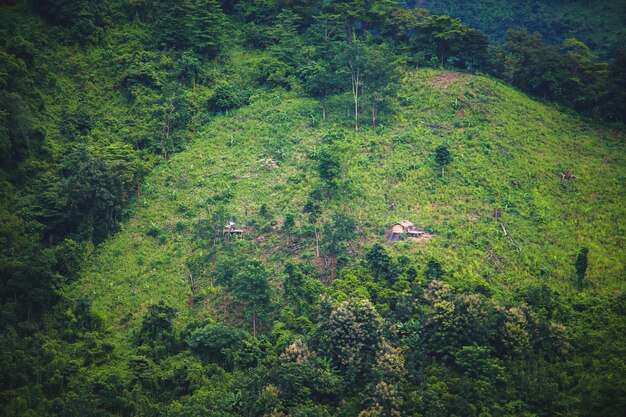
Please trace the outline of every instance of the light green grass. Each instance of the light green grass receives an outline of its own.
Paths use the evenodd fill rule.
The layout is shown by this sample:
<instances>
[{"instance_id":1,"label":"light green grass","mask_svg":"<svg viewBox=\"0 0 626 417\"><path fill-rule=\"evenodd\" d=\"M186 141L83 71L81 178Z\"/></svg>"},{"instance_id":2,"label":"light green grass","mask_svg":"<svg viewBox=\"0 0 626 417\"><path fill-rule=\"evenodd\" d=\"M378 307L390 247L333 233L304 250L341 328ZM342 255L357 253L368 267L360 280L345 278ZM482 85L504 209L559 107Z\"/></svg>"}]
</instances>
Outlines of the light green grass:
<instances>
[{"instance_id":1,"label":"light green grass","mask_svg":"<svg viewBox=\"0 0 626 417\"><path fill-rule=\"evenodd\" d=\"M397 220L408 219L436 235L428 244L386 243L392 253L408 255L422 269L431 257L441 261L451 284L462 287L484 282L503 295L522 285L545 283L565 294L575 291L574 259L581 246L589 247L589 291L608 293L624 287L626 256L624 252L626 159L624 152L624 132L604 127L538 102L490 78L427 70L405 75L393 117L382 118L384 126L375 131L349 132L339 145L345 176L334 200L324 203L323 219L340 210L356 219L360 234L350 247L358 254L373 242L384 242L384 229ZM211 315L210 302L190 311L187 307L189 288L187 260L200 252L191 240L195 223L210 216L221 203L230 217L242 224L259 219L258 211L264 203L279 223L285 212L295 213L299 223L303 222L302 208L317 178L315 161L311 158L332 123L350 127L342 97L331 101L329 122L319 123L319 103L286 94L270 93L257 97L251 105L228 116L218 116L200 130L186 150L157 166L143 184L141 202L132 202L130 218L123 225L123 230L102 244L77 283L67 290L70 296L87 295L94 300L94 308L114 326L134 327L148 304L162 299L191 315ZM278 281L281 277L280 264L287 258L281 233L246 233L239 250L265 260ZM444 179L432 160L435 147L445 143L454 155L454 162L447 167ZM296 249L296 258L309 263L315 255L315 240L309 239ZM504 236L492 213L496 207L503 212L501 220L523 251L520 255ZM577 177L564 192L559 173L571 170ZM211 274L197 284L211 295ZM161 229L163 238L147 236L150 227ZM276 159L277 168L267 169L262 162L268 158ZM231 196L228 201L216 202L226 189ZM394 212L387 209L392 200L398 202Z\"/></svg>"}]
</instances>

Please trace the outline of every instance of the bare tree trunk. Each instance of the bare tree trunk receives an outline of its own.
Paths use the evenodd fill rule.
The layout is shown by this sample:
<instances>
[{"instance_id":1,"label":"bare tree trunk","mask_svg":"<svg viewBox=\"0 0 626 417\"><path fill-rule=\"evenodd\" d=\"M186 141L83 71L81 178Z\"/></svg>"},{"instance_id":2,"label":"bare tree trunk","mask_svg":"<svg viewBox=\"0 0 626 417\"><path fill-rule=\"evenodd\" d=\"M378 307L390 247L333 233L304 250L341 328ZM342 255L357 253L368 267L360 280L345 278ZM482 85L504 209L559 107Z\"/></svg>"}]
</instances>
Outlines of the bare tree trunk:
<instances>
[{"instance_id":1,"label":"bare tree trunk","mask_svg":"<svg viewBox=\"0 0 626 417\"><path fill-rule=\"evenodd\" d=\"M173 106L169 106L167 110L166 117L166 122L162 133L161 142L163 155L165 160L168 160L168 154L166 145L169 139L169 135L171 130L171 118L173 110Z\"/></svg>"},{"instance_id":2,"label":"bare tree trunk","mask_svg":"<svg viewBox=\"0 0 626 417\"><path fill-rule=\"evenodd\" d=\"M522 252L522 248L515 243L509 234L504 225L501 221L500 224L500 225L504 233L507 238L516 249L520 252Z\"/></svg>"},{"instance_id":3,"label":"bare tree trunk","mask_svg":"<svg viewBox=\"0 0 626 417\"><path fill-rule=\"evenodd\" d=\"M257 336L256 323L256 310L253 314L253 321L252 319L253 325L253 336L255 337Z\"/></svg>"},{"instance_id":4,"label":"bare tree trunk","mask_svg":"<svg viewBox=\"0 0 626 417\"><path fill-rule=\"evenodd\" d=\"M322 118L325 122L326 118L326 96L324 95L322 99Z\"/></svg>"},{"instance_id":5,"label":"bare tree trunk","mask_svg":"<svg viewBox=\"0 0 626 417\"><path fill-rule=\"evenodd\" d=\"M365 117L365 100L364 89L364 85L365 84L361 83L361 116L364 117Z\"/></svg>"},{"instance_id":6,"label":"bare tree trunk","mask_svg":"<svg viewBox=\"0 0 626 417\"><path fill-rule=\"evenodd\" d=\"M137 186L137 192L138 202L140 201L141 193L140 183L138 181Z\"/></svg>"},{"instance_id":7,"label":"bare tree trunk","mask_svg":"<svg viewBox=\"0 0 626 417\"><path fill-rule=\"evenodd\" d=\"M171 129L171 112L170 110L170 115L168 115L168 119L166 135L166 143L169 143L169 136ZM168 156L167 146L165 149L165 160L169 160L169 154Z\"/></svg>"},{"instance_id":8,"label":"bare tree trunk","mask_svg":"<svg viewBox=\"0 0 626 417\"><path fill-rule=\"evenodd\" d=\"M330 285L331 281L329 280L327 276L327 272L329 265L329 257L326 255L324 255L323 262L323 269L322 271L323 281L325 285L326 286Z\"/></svg>"},{"instance_id":9,"label":"bare tree trunk","mask_svg":"<svg viewBox=\"0 0 626 417\"><path fill-rule=\"evenodd\" d=\"M317 229L315 229L316 245L316 257L319 258L320 256L320 249L319 242L320 238L319 233Z\"/></svg>"},{"instance_id":10,"label":"bare tree trunk","mask_svg":"<svg viewBox=\"0 0 626 417\"><path fill-rule=\"evenodd\" d=\"M162 131L161 138L162 154L165 155L165 132L167 127L168 126L164 125ZM166 159L165 157L164 155L164 159Z\"/></svg>"},{"instance_id":11,"label":"bare tree trunk","mask_svg":"<svg viewBox=\"0 0 626 417\"><path fill-rule=\"evenodd\" d=\"M376 129L377 113L376 103L374 99L372 102L372 128L375 129Z\"/></svg>"},{"instance_id":12,"label":"bare tree trunk","mask_svg":"<svg viewBox=\"0 0 626 417\"><path fill-rule=\"evenodd\" d=\"M353 62L349 60L349 65L351 76L352 91L354 102L355 131L359 132L358 131L358 120L359 114L358 110L359 98L360 70L360 68L355 68Z\"/></svg>"}]
</instances>

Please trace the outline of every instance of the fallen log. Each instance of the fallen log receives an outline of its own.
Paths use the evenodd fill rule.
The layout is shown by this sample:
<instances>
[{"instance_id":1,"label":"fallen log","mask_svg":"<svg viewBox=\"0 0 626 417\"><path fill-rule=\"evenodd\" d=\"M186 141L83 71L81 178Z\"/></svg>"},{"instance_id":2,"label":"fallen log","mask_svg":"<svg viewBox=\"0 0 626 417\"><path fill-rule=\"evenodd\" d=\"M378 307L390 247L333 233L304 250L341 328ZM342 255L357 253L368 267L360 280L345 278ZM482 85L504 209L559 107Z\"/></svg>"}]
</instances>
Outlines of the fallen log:
<instances>
[{"instance_id":1,"label":"fallen log","mask_svg":"<svg viewBox=\"0 0 626 417\"><path fill-rule=\"evenodd\" d=\"M501 222L500 221L500 225L505 235L511 243L520 253L522 252L522 248L513 241L513 240L507 231L503 223Z\"/></svg>"}]
</instances>

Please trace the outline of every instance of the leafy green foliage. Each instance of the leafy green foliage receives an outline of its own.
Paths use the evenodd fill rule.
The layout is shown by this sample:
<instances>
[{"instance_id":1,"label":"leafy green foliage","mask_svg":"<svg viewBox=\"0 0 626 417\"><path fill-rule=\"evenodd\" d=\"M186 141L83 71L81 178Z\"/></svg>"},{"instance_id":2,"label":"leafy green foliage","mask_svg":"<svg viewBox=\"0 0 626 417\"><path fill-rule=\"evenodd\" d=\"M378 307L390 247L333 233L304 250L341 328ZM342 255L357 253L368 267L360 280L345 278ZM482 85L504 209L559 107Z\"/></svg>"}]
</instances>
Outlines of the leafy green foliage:
<instances>
[{"instance_id":1,"label":"leafy green foliage","mask_svg":"<svg viewBox=\"0 0 626 417\"><path fill-rule=\"evenodd\" d=\"M529 31L541 33L550 43L557 44L561 43L568 37L575 36L606 57L623 45L624 33L619 20L624 18L624 9L609 1L597 1L592 3L580 1L567 1L559 0L547 2L533 0L523 1L482 0L469 3L457 0L429 0L422 5L437 14L444 14L459 18L468 25L484 32L493 39L500 41L504 39L506 30L510 28L525 28ZM603 30L597 29L603 26Z\"/></svg>"},{"instance_id":2,"label":"leafy green foliage","mask_svg":"<svg viewBox=\"0 0 626 417\"><path fill-rule=\"evenodd\" d=\"M444 67L489 72L534 95L558 101L588 114L619 121L623 114L623 55L608 64L599 63L586 45L568 36L560 47L546 45L538 35L513 30L502 48L457 19L398 6L393 1L103 1L34 1L33 6L17 1L0 7L0 64L0 375L0 415L332 416L479 415L622 415L624 369L623 224L623 132L540 103L488 77L422 67ZM409 219L427 234L391 243L384 241L385 230L400 219ZM452 154L456 163L444 182L430 167L450 163ZM525 250L519 253L501 233L500 221ZM583 244L590 249L577 263L572 256ZM223 230L232 220L241 235ZM372 124L362 122L371 109Z\"/></svg>"},{"instance_id":3,"label":"leafy green foliage","mask_svg":"<svg viewBox=\"0 0 626 417\"><path fill-rule=\"evenodd\" d=\"M156 359L160 359L172 353L176 347L176 336L174 331L173 320L177 313L176 309L168 306L162 301L158 303L148 306L147 312L142 321L137 337L136 343L140 346L146 346L151 348L152 356Z\"/></svg>"},{"instance_id":4,"label":"leafy green foliage","mask_svg":"<svg viewBox=\"0 0 626 417\"><path fill-rule=\"evenodd\" d=\"M577 256L574 264L578 281L577 282L578 287L581 288L584 286L584 280L585 276L588 266L588 257L589 249L582 247Z\"/></svg>"},{"instance_id":5,"label":"leafy green foliage","mask_svg":"<svg viewBox=\"0 0 626 417\"><path fill-rule=\"evenodd\" d=\"M338 156L333 151L331 148L325 147L321 151L319 155L318 166L318 171L320 179L322 179L328 188L333 189L337 187L341 172L341 168Z\"/></svg>"},{"instance_id":6,"label":"leafy green foliage","mask_svg":"<svg viewBox=\"0 0 626 417\"><path fill-rule=\"evenodd\" d=\"M444 167L452 162L453 158L450 152L446 146L441 145L435 149L435 162L441 167L442 171L442 176L444 172Z\"/></svg>"}]
</instances>

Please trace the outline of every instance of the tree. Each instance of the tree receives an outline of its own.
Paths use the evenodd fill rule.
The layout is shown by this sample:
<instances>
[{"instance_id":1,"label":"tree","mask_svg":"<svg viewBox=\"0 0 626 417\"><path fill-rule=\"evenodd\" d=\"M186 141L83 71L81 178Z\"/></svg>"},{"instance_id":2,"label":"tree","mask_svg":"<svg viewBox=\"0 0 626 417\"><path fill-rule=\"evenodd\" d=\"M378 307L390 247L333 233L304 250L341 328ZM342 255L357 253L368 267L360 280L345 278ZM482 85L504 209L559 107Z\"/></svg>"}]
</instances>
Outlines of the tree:
<instances>
[{"instance_id":1,"label":"tree","mask_svg":"<svg viewBox=\"0 0 626 417\"><path fill-rule=\"evenodd\" d=\"M322 179L330 191L334 190L337 187L339 178L341 171L341 166L337 154L333 152L330 147L326 146L322 148L322 149L319 155L318 166L318 172L320 179Z\"/></svg>"},{"instance_id":2,"label":"tree","mask_svg":"<svg viewBox=\"0 0 626 417\"><path fill-rule=\"evenodd\" d=\"M268 34L273 43L269 49L273 57L286 67L289 68L289 73L297 64L296 59L302 47L302 39L298 33L298 23L299 17L291 11L287 9L283 9L276 17L274 24L268 28Z\"/></svg>"},{"instance_id":3,"label":"tree","mask_svg":"<svg viewBox=\"0 0 626 417\"><path fill-rule=\"evenodd\" d=\"M236 301L242 303L246 314L252 323L253 336L257 337L257 330L259 317L266 317L269 309L271 290L268 280L269 278L266 270L261 261L254 259L244 263L237 273L234 279L234 292Z\"/></svg>"},{"instance_id":4,"label":"tree","mask_svg":"<svg viewBox=\"0 0 626 417\"><path fill-rule=\"evenodd\" d=\"M462 44L463 44L458 53L458 67L473 70L485 68L489 58L488 53L489 41L487 36L483 33L476 30L470 29L462 36Z\"/></svg>"},{"instance_id":5,"label":"tree","mask_svg":"<svg viewBox=\"0 0 626 417\"><path fill-rule=\"evenodd\" d=\"M315 286L307 276L302 271L300 267L296 264L289 262L285 266L286 277L284 283L284 297L288 304L292 306L297 314L301 314L302 312L306 311L307 307L314 303L319 295L320 288Z\"/></svg>"},{"instance_id":6,"label":"tree","mask_svg":"<svg viewBox=\"0 0 626 417\"><path fill-rule=\"evenodd\" d=\"M194 331L186 338L186 342L193 352L199 354L202 358L219 364L230 369L234 368L237 351L243 347L245 341L251 338L250 334L230 326L219 324L208 324Z\"/></svg>"},{"instance_id":7,"label":"tree","mask_svg":"<svg viewBox=\"0 0 626 417\"><path fill-rule=\"evenodd\" d=\"M604 107L604 110L610 119L619 121L626 123L626 50L619 50L609 65L607 79L607 101Z\"/></svg>"},{"instance_id":8,"label":"tree","mask_svg":"<svg viewBox=\"0 0 626 417\"><path fill-rule=\"evenodd\" d=\"M91 0L35 0L33 5L38 12L46 19L52 23L69 28L72 40L82 44L92 43L100 39L104 29L110 21L110 17L112 13L111 2L107 1Z\"/></svg>"},{"instance_id":9,"label":"tree","mask_svg":"<svg viewBox=\"0 0 626 417\"><path fill-rule=\"evenodd\" d=\"M322 102L322 119L326 121L326 100L328 96L339 91L341 84L341 80L336 68L334 68L332 61L317 60L309 62L303 65L300 70L300 74L304 81L304 88L307 94L317 98L321 98Z\"/></svg>"},{"instance_id":10,"label":"tree","mask_svg":"<svg viewBox=\"0 0 626 417\"><path fill-rule=\"evenodd\" d=\"M226 17L223 12L217 0L195 0L193 9L189 13L188 21L190 25L190 33L192 37L193 47L206 57L214 57L219 51L222 45L227 23Z\"/></svg>"},{"instance_id":11,"label":"tree","mask_svg":"<svg viewBox=\"0 0 626 417\"><path fill-rule=\"evenodd\" d=\"M500 320L499 312L492 301L476 294L463 295L445 294L442 287L437 293L435 288L429 288L429 294L425 294L427 300L433 307L425 317L423 326L419 333L422 340L421 346L427 355L437 357L444 362L451 363L455 354L465 346L476 344L482 346L490 346L495 343L498 332L498 324Z\"/></svg>"},{"instance_id":12,"label":"tree","mask_svg":"<svg viewBox=\"0 0 626 417\"><path fill-rule=\"evenodd\" d=\"M28 155L32 147L31 141L34 135L33 122L30 109L23 97L16 93L9 93L2 89L0 94L0 168L9 168L8 171L24 160Z\"/></svg>"},{"instance_id":13,"label":"tree","mask_svg":"<svg viewBox=\"0 0 626 417\"><path fill-rule=\"evenodd\" d=\"M524 30L513 30L508 32L505 47L507 53L504 62L504 76L509 82L525 91L543 98L556 100L587 114L603 114L605 118L614 118L615 109L620 106L619 100L615 101L611 100L609 90L621 91L611 85L609 67L606 63L598 62L585 44L573 38L566 39L561 48L544 44L540 35L536 33L530 34Z\"/></svg>"},{"instance_id":14,"label":"tree","mask_svg":"<svg viewBox=\"0 0 626 417\"><path fill-rule=\"evenodd\" d=\"M158 43L165 48L175 48L181 50L189 47L192 39L190 31L189 16L189 10L192 6L191 2L187 1L171 0L163 0L156 3L157 17L155 24L156 36Z\"/></svg>"},{"instance_id":15,"label":"tree","mask_svg":"<svg viewBox=\"0 0 626 417\"><path fill-rule=\"evenodd\" d=\"M376 243L367 251L366 256L367 263L369 268L373 271L376 278L380 278L381 275L385 275L389 277L391 270L392 264L392 260L385 249L380 243Z\"/></svg>"},{"instance_id":16,"label":"tree","mask_svg":"<svg viewBox=\"0 0 626 417\"><path fill-rule=\"evenodd\" d=\"M330 283L334 280L336 273L336 261L338 256L346 251L346 243L354 238L356 234L355 230L356 226L353 218L340 212L333 213L332 222L324 224L323 233L322 246L324 250L324 255L325 261L329 260L331 264L331 270Z\"/></svg>"},{"instance_id":17,"label":"tree","mask_svg":"<svg viewBox=\"0 0 626 417\"><path fill-rule=\"evenodd\" d=\"M512 84L524 88L525 74L526 68L531 58L542 46L542 38L540 34L536 33L530 34L525 30L508 30L506 37L505 50L507 53L505 61L504 76L507 81Z\"/></svg>"},{"instance_id":18,"label":"tree","mask_svg":"<svg viewBox=\"0 0 626 417\"><path fill-rule=\"evenodd\" d=\"M559 79L561 83L558 90L559 96L555 98L564 102L579 111L596 115L607 101L608 73L608 63L596 62L596 58L585 44L573 38L569 38L564 41L561 52L563 56L562 60L564 65L561 69L563 74Z\"/></svg>"},{"instance_id":19,"label":"tree","mask_svg":"<svg viewBox=\"0 0 626 417\"><path fill-rule=\"evenodd\" d=\"M350 86L353 100L355 132L359 130L359 102L362 106L362 110L364 114L364 96L366 89L369 93L372 103L372 125L375 129L379 104L382 100L385 90L396 75L393 56L389 47L384 44L380 45L368 46L360 40L350 43L344 44L338 54L338 58L343 65L350 77Z\"/></svg>"},{"instance_id":20,"label":"tree","mask_svg":"<svg viewBox=\"0 0 626 417\"><path fill-rule=\"evenodd\" d=\"M354 0L337 0L326 3L326 8L329 12L334 13L343 17L345 26L347 40L357 41L357 23L361 23L361 29L368 25L373 26L381 21L396 3L396 0L376 0L372 1Z\"/></svg>"},{"instance_id":21,"label":"tree","mask_svg":"<svg viewBox=\"0 0 626 417\"><path fill-rule=\"evenodd\" d=\"M148 306L148 310L142 320L141 326L136 339L137 345L146 345L151 347L155 358L160 359L169 354L173 351L176 342L175 331L173 321L177 314L177 310L167 305L161 300L157 303Z\"/></svg>"},{"instance_id":22,"label":"tree","mask_svg":"<svg viewBox=\"0 0 626 417\"><path fill-rule=\"evenodd\" d=\"M442 177L444 174L444 170L446 165L450 164L452 162L453 158L447 147L443 145L440 146L435 149L435 161L438 166L441 167L442 173Z\"/></svg>"},{"instance_id":23,"label":"tree","mask_svg":"<svg viewBox=\"0 0 626 417\"><path fill-rule=\"evenodd\" d=\"M219 80L208 103L211 110L218 111L226 111L237 108L247 103L248 97L245 90L229 81Z\"/></svg>"},{"instance_id":24,"label":"tree","mask_svg":"<svg viewBox=\"0 0 626 417\"><path fill-rule=\"evenodd\" d=\"M340 369L350 374L348 378L355 378L373 366L382 341L382 328L383 322L380 316L370 301L350 299L331 310L328 316L322 316L322 321L318 330L321 334L320 341L324 343L322 350Z\"/></svg>"},{"instance_id":25,"label":"tree","mask_svg":"<svg viewBox=\"0 0 626 417\"><path fill-rule=\"evenodd\" d=\"M578 289L581 290L584 286L585 281L585 276L588 266L588 254L589 250L585 247L582 247L579 252L577 256L574 264L576 271L577 277L577 281Z\"/></svg>"},{"instance_id":26,"label":"tree","mask_svg":"<svg viewBox=\"0 0 626 417\"><path fill-rule=\"evenodd\" d=\"M386 35L394 40L398 47L405 48L409 47L415 32L420 26L429 16L428 10L419 8L413 8L395 7L386 15L383 26L381 29L382 34Z\"/></svg>"},{"instance_id":27,"label":"tree","mask_svg":"<svg viewBox=\"0 0 626 417\"><path fill-rule=\"evenodd\" d=\"M369 92L372 104L371 113L372 128L377 128L377 117L380 104L382 102L389 85L392 84L397 75L394 66L394 57L386 43L378 46L373 46L366 49L365 63L363 71L362 93L365 89L365 84Z\"/></svg>"},{"instance_id":28,"label":"tree","mask_svg":"<svg viewBox=\"0 0 626 417\"><path fill-rule=\"evenodd\" d=\"M100 157L85 147L78 147L66 156L62 163L61 170L61 176L55 210L58 216L56 220L63 227L65 232L77 232L83 237L90 240L95 238L97 242L102 239L111 231L114 226L117 215L123 204L125 197L124 177L126 164L123 160L118 163Z\"/></svg>"},{"instance_id":29,"label":"tree","mask_svg":"<svg viewBox=\"0 0 626 417\"><path fill-rule=\"evenodd\" d=\"M0 195L0 301L5 309L5 323L9 324L11 320L30 320L37 318L59 299L55 289L57 283L53 271L54 259L49 251L45 251L42 245L37 244L41 237L29 230L29 224L15 214L15 199L11 197L4 201L5 196Z\"/></svg>"},{"instance_id":30,"label":"tree","mask_svg":"<svg viewBox=\"0 0 626 417\"><path fill-rule=\"evenodd\" d=\"M424 23L422 27L430 33L431 39L437 46L441 58L440 63L444 65L447 57L456 53L460 50L463 44L463 39L469 29L461 23L460 19L452 18L448 16L430 16Z\"/></svg>"},{"instance_id":31,"label":"tree","mask_svg":"<svg viewBox=\"0 0 626 417\"><path fill-rule=\"evenodd\" d=\"M294 215L291 213L287 213L286 212L284 221L281 228L281 231L287 234L291 233L296 225Z\"/></svg>"},{"instance_id":32,"label":"tree","mask_svg":"<svg viewBox=\"0 0 626 417\"><path fill-rule=\"evenodd\" d=\"M359 131L359 113L358 108L363 80L363 71L366 60L365 48L361 41L356 41L344 45L340 55L340 59L344 64L348 71L350 76L351 86L351 91L353 99L354 109L354 121L355 131Z\"/></svg>"},{"instance_id":33,"label":"tree","mask_svg":"<svg viewBox=\"0 0 626 417\"><path fill-rule=\"evenodd\" d=\"M433 259L428 261L427 266L425 272L425 277L429 280L433 281L440 280L444 276L444 272L441 263Z\"/></svg>"},{"instance_id":34,"label":"tree","mask_svg":"<svg viewBox=\"0 0 626 417\"><path fill-rule=\"evenodd\" d=\"M202 69L200 60L196 53L190 50L185 50L174 64L174 71L178 79L187 86L195 84L199 77Z\"/></svg>"}]
</instances>

